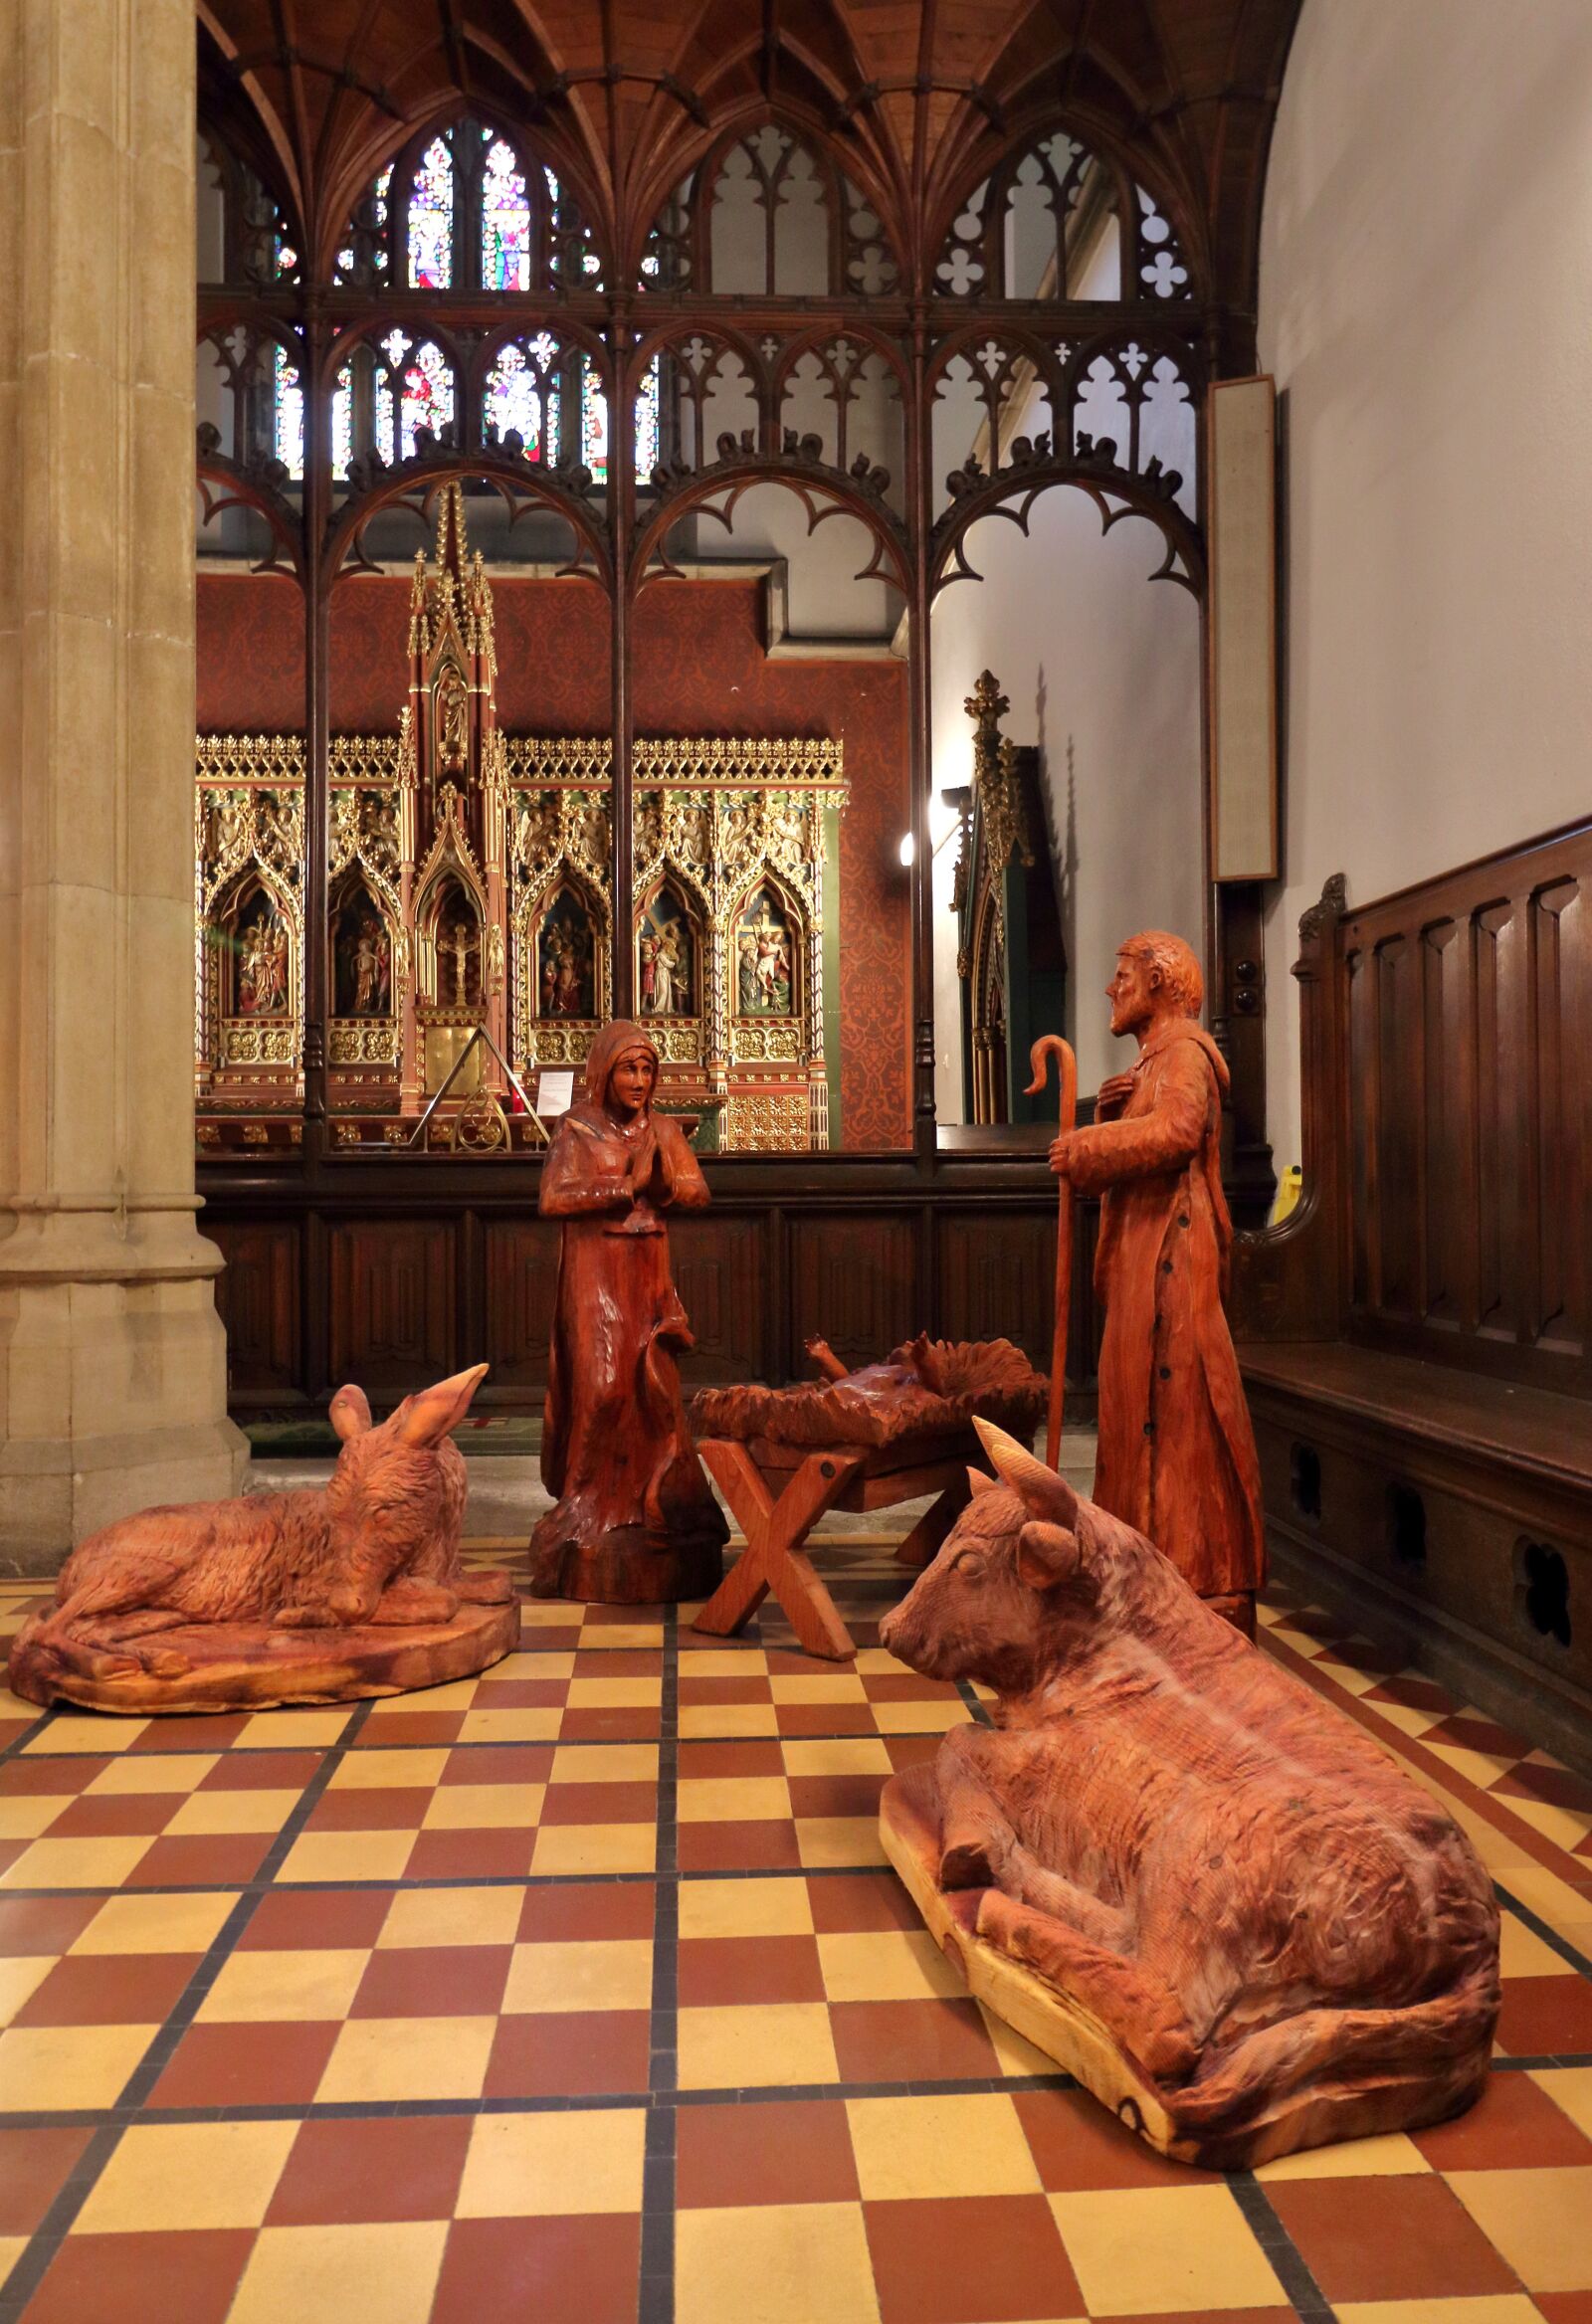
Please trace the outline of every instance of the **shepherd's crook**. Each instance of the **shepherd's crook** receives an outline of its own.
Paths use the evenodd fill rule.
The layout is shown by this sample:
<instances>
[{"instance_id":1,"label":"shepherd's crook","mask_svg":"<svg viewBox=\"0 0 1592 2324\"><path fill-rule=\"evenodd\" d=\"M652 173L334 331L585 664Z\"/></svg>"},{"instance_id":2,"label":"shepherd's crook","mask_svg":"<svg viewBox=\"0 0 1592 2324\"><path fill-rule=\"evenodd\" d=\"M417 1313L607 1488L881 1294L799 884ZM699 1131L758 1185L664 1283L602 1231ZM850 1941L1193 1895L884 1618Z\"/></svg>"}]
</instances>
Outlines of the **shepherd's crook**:
<instances>
[{"instance_id":1,"label":"shepherd's crook","mask_svg":"<svg viewBox=\"0 0 1592 2324\"><path fill-rule=\"evenodd\" d=\"M1046 1458L1052 1469L1059 1468L1064 1408L1069 1327L1073 1241L1072 1187L1065 1175L1059 1182L1055 1309ZM1061 1036L1045 1035L1034 1042L1029 1057L1034 1075L1026 1093L1037 1094L1046 1086L1049 1057L1056 1056L1059 1074L1059 1122L1062 1133L1073 1129L1076 1120L1077 1063L1072 1047Z\"/></svg>"}]
</instances>

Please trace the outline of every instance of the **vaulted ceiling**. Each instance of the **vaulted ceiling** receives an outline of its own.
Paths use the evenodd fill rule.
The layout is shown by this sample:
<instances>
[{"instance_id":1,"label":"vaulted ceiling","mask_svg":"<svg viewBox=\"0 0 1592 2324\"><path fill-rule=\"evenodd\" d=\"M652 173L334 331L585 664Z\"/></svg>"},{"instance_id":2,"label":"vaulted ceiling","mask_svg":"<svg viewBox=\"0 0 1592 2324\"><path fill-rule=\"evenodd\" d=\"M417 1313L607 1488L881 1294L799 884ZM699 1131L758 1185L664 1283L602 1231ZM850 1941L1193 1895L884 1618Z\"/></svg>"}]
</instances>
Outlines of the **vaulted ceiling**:
<instances>
[{"instance_id":1,"label":"vaulted ceiling","mask_svg":"<svg viewBox=\"0 0 1592 2324\"><path fill-rule=\"evenodd\" d=\"M199 0L201 107L246 152L311 243L335 233L363 186L413 131L467 104L509 128L532 128L547 158L583 188L599 233L618 251L636 250L660 201L722 127L772 112L819 132L880 209L914 277L923 282L958 199L1020 135L1061 121L1126 160L1169 207L1220 302L1252 307L1262 180L1283 68L1300 0Z\"/></svg>"}]
</instances>

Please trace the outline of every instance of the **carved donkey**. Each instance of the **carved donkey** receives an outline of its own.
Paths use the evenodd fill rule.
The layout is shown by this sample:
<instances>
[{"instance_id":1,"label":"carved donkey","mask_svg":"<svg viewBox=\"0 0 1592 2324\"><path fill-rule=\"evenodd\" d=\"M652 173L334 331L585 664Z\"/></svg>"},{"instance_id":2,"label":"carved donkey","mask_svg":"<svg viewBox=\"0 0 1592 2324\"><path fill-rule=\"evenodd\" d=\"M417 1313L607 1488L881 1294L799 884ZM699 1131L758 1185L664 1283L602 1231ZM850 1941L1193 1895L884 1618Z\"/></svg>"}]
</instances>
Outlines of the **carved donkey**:
<instances>
[{"instance_id":1,"label":"carved donkey","mask_svg":"<svg viewBox=\"0 0 1592 2324\"><path fill-rule=\"evenodd\" d=\"M976 1423L998 1475L973 1475L974 1498L930 1566L880 1630L883 1645L916 1669L940 1679L976 1678L997 1689L997 1728L953 1728L934 1762L887 1786L884 1817L938 1829L938 1889L953 1892L954 1919L1083 2007L1166 2108L1172 2153L1230 2164L1340 2136L1440 2119L1471 2102L1485 2079L1498 2004L1498 1913L1485 1869L1455 1823L1349 1721L1204 1606L1152 1544L1085 1499L1001 1430ZM1280 2112L1292 2127L1262 2130Z\"/></svg>"},{"instance_id":2,"label":"carved donkey","mask_svg":"<svg viewBox=\"0 0 1592 2324\"><path fill-rule=\"evenodd\" d=\"M326 1486L140 1511L84 1540L63 1564L53 1609L25 1624L12 1648L9 1683L28 1700L49 1702L53 1677L66 1668L99 1678L142 1670L159 1679L181 1676L191 1665L181 1652L136 1642L191 1625L270 1625L283 1630L331 1630L365 1624L410 1626L448 1624L463 1603L504 1603L514 1595L509 1577L499 1572L465 1574L458 1559L468 1487L464 1459L450 1440L488 1367L483 1363L406 1399L384 1423L374 1427L364 1392L350 1384L337 1391L328 1415L343 1447Z\"/></svg>"}]
</instances>

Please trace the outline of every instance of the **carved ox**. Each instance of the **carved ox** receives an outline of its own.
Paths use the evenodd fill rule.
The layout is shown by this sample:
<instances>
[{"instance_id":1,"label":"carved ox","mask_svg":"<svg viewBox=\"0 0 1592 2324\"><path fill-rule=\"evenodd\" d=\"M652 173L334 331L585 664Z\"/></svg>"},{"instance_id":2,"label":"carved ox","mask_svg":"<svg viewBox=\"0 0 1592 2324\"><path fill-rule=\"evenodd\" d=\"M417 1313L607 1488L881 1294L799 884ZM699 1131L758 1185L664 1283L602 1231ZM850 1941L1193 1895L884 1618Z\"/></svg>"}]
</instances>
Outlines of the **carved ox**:
<instances>
[{"instance_id":1,"label":"carved ox","mask_svg":"<svg viewBox=\"0 0 1592 2324\"><path fill-rule=\"evenodd\" d=\"M1203 1606L1155 1547L1085 1499L999 1429L977 1423L998 1476L973 1476L974 1498L932 1563L880 1632L883 1644L915 1669L938 1678L980 1680L997 1690L996 1725L954 1728L933 1762L888 1785L882 1810L887 1846L947 1949L998 2010L1003 1988L1028 1997L1023 2025L1158 2145L1182 2158L1235 2168L1324 2140L1440 2119L1469 2103L1484 2082L1498 2006L1498 1915L1489 1879L1465 1836L1358 1728Z\"/></svg>"}]
</instances>

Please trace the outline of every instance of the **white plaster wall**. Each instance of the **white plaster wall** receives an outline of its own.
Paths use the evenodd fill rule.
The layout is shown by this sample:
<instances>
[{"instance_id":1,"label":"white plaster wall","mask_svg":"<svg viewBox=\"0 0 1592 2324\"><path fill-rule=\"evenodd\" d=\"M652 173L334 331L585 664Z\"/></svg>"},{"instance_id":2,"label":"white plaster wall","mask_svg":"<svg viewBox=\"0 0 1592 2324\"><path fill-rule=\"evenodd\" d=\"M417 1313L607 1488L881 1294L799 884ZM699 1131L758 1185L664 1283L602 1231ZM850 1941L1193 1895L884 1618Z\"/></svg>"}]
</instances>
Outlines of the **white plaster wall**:
<instances>
[{"instance_id":1,"label":"white plaster wall","mask_svg":"<svg viewBox=\"0 0 1592 2324\"><path fill-rule=\"evenodd\" d=\"M1569 0L1305 0L1283 90L1267 184L1261 259L1260 355L1287 395L1289 571L1284 879L1269 914L1269 1121L1278 1166L1298 1158L1298 1034L1293 963L1298 918L1333 871L1348 872L1350 900L1366 900L1585 813L1592 714L1592 5Z\"/></svg>"},{"instance_id":2,"label":"white plaster wall","mask_svg":"<svg viewBox=\"0 0 1592 2324\"><path fill-rule=\"evenodd\" d=\"M1200 947L1202 923L1198 606L1189 591L1148 577L1162 559L1161 535L1144 519L1124 519L1102 538L1096 508L1082 492L1058 487L1035 502L1026 541L1005 519L985 517L968 536L968 561L988 578L951 585L936 601L932 630L935 913L936 1104L940 1121L962 1120L955 919L949 909L955 824L937 794L970 779L972 726L961 705L982 669L991 668L1012 703L1002 731L1018 744L1039 744L1051 816L1051 844L1064 871L1063 914L1069 961L1069 1025L1084 1093L1129 1062L1129 1051L1110 1037L1104 991L1120 939L1146 925L1178 930Z\"/></svg>"}]
</instances>

